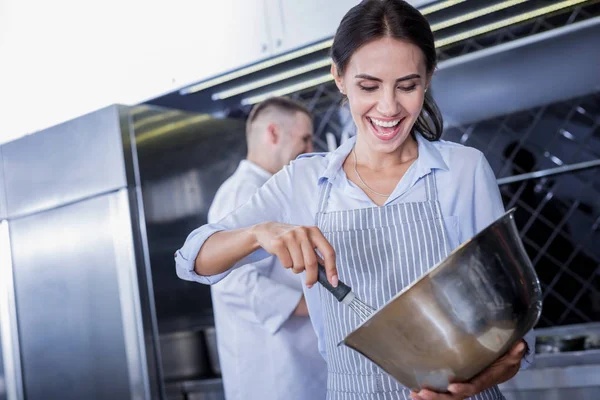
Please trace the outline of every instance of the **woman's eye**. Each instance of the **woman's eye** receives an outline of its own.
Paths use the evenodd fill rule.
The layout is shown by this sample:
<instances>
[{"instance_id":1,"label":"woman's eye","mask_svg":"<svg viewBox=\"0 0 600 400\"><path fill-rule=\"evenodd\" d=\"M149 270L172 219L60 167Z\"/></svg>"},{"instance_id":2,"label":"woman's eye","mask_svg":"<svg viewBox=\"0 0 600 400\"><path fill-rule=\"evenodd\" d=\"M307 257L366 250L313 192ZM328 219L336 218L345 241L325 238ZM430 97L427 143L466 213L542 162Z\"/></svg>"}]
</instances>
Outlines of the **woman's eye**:
<instances>
[{"instance_id":1,"label":"woman's eye","mask_svg":"<svg viewBox=\"0 0 600 400\"><path fill-rule=\"evenodd\" d=\"M366 92L371 92L377 89L377 87L375 86L360 86L361 90L368 91Z\"/></svg>"},{"instance_id":2,"label":"woman's eye","mask_svg":"<svg viewBox=\"0 0 600 400\"><path fill-rule=\"evenodd\" d=\"M414 84L410 86L399 86L398 88L403 91L408 92L409 92L413 91L416 87L416 85Z\"/></svg>"}]
</instances>

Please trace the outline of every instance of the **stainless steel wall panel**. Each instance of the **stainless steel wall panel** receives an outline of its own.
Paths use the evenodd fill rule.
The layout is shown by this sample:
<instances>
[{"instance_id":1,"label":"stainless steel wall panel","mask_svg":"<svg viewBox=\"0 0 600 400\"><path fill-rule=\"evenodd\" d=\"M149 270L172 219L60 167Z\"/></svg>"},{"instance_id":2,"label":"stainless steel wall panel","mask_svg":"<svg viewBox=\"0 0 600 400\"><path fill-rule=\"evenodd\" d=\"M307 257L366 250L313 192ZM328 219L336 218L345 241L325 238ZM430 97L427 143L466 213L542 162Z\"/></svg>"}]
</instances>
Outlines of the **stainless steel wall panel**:
<instances>
[{"instance_id":1,"label":"stainless steel wall panel","mask_svg":"<svg viewBox=\"0 0 600 400\"><path fill-rule=\"evenodd\" d=\"M0 220L6 219L7 215L6 204L5 181L4 177L3 158L2 154L3 150L3 146L0 146Z\"/></svg>"},{"instance_id":2,"label":"stainless steel wall panel","mask_svg":"<svg viewBox=\"0 0 600 400\"><path fill-rule=\"evenodd\" d=\"M16 292L25 394L28 400L56 398L64 399L149 399L143 332L141 322L134 248L127 189L11 221L11 231Z\"/></svg>"},{"instance_id":3,"label":"stainless steel wall panel","mask_svg":"<svg viewBox=\"0 0 600 400\"><path fill-rule=\"evenodd\" d=\"M487 119L596 92L600 86L600 74L597 69L600 64L600 52L597 47L600 42L600 16L585 21L459 57L440 63L432 81L433 94L441 110L448 125L458 125Z\"/></svg>"},{"instance_id":4,"label":"stainless steel wall panel","mask_svg":"<svg viewBox=\"0 0 600 400\"><path fill-rule=\"evenodd\" d=\"M0 381L0 399L5 400L23 400L23 392L21 370L17 321L15 302L13 271L9 230L9 222L6 220L0 220Z\"/></svg>"},{"instance_id":5,"label":"stainless steel wall panel","mask_svg":"<svg viewBox=\"0 0 600 400\"><path fill-rule=\"evenodd\" d=\"M111 106L3 145L4 171L7 201L7 212L9 217L21 216L48 209L127 186L118 112L119 106Z\"/></svg>"}]
</instances>

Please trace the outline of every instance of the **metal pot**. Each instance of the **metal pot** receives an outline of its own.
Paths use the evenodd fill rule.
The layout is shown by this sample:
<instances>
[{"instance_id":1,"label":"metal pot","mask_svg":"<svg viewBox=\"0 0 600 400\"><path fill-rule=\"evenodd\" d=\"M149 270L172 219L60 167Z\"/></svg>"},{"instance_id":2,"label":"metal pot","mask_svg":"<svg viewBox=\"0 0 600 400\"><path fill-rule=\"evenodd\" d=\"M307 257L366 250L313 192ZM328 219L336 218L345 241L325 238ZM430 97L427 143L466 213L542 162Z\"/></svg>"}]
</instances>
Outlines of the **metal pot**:
<instances>
[{"instance_id":1,"label":"metal pot","mask_svg":"<svg viewBox=\"0 0 600 400\"><path fill-rule=\"evenodd\" d=\"M160 335L160 346L163 369L165 380L177 380L201 378L208 375L208 366L206 350L202 329L195 330L179 331Z\"/></svg>"},{"instance_id":2,"label":"metal pot","mask_svg":"<svg viewBox=\"0 0 600 400\"><path fill-rule=\"evenodd\" d=\"M392 299L345 338L343 343L367 357L404 385L414 390L425 388L445 392L450 382L468 381L499 358L529 331L537 322L541 313L542 296L538 278L524 248L514 221L514 208L457 249L425 275Z\"/></svg>"}]
</instances>

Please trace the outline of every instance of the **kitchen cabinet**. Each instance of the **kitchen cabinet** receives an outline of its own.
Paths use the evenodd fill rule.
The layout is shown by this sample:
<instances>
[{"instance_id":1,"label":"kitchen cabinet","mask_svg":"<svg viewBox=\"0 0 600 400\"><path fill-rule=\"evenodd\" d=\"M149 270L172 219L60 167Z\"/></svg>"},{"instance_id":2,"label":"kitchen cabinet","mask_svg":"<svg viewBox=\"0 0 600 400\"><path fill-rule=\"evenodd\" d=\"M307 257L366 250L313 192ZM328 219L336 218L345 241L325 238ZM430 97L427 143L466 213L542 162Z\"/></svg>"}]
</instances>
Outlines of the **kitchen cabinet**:
<instances>
[{"instance_id":1,"label":"kitchen cabinet","mask_svg":"<svg viewBox=\"0 0 600 400\"><path fill-rule=\"evenodd\" d=\"M317 0L265 0L267 4L266 11L271 37L271 54L275 55L303 47L313 43L332 38L345 14L353 7L360 3L360 0L331 0L324 2ZM408 2L419 8L433 2L432 0L414 0Z\"/></svg>"},{"instance_id":2,"label":"kitchen cabinet","mask_svg":"<svg viewBox=\"0 0 600 400\"><path fill-rule=\"evenodd\" d=\"M249 65L270 57L271 53L271 38L267 24L267 15L264 1L223 0L219 2L213 2L209 5L204 2L199 2L193 7L187 3L177 17L181 21L177 28L179 36L183 38L181 44L173 43L179 50L170 50L174 60L173 67L175 71L174 77L179 86L193 83Z\"/></svg>"},{"instance_id":3,"label":"kitchen cabinet","mask_svg":"<svg viewBox=\"0 0 600 400\"><path fill-rule=\"evenodd\" d=\"M325 2L314 0L299 1L295 0L266 0L268 5L267 10L270 31L273 39L273 54L284 53L323 40L332 38L342 18L350 8L358 4L359 0L332 0Z\"/></svg>"}]
</instances>

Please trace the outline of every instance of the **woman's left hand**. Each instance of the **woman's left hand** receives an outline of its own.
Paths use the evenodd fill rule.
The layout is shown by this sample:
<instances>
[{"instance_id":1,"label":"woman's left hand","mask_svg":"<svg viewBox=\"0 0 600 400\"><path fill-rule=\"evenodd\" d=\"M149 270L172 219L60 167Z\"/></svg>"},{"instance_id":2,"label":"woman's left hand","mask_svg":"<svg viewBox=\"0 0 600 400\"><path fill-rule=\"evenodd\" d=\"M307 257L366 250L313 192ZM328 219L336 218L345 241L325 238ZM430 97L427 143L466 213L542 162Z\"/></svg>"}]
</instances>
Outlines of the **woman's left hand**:
<instances>
[{"instance_id":1,"label":"woman's left hand","mask_svg":"<svg viewBox=\"0 0 600 400\"><path fill-rule=\"evenodd\" d=\"M470 381L465 383L454 383L449 385L448 389L449 393L438 393L424 389L418 392L411 392L411 398L415 400L463 400L473 396L493 386L504 382L512 378L519 370L521 361L525 353L527 345L525 341L521 340L514 345L507 353Z\"/></svg>"}]
</instances>

